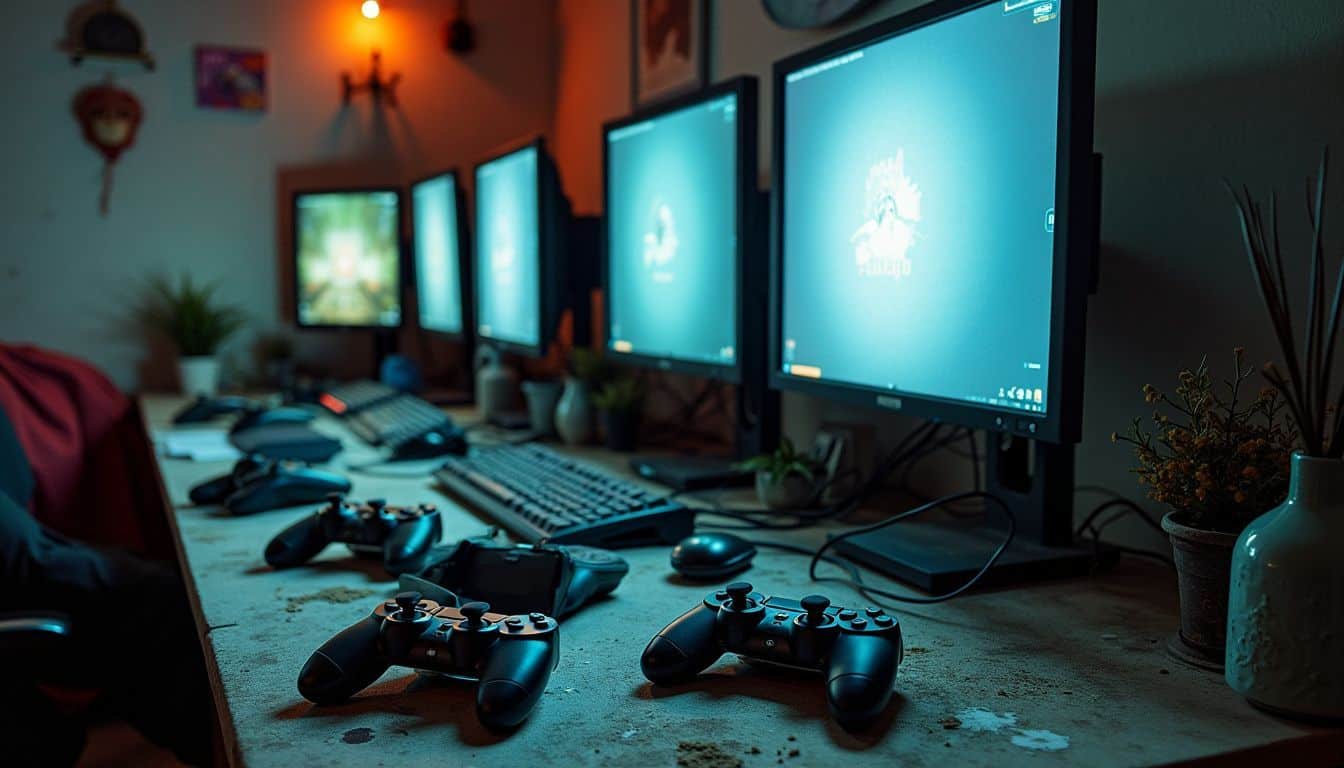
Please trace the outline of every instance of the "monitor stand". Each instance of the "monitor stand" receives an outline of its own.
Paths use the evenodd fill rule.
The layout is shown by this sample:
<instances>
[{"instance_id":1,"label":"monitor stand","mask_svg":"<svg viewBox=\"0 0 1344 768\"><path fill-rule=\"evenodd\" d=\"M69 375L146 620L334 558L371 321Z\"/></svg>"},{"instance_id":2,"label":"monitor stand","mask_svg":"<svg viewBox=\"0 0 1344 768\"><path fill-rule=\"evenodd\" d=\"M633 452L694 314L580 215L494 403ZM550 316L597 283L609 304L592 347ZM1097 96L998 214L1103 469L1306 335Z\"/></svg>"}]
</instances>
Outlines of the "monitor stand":
<instances>
[{"instance_id":1,"label":"monitor stand","mask_svg":"<svg viewBox=\"0 0 1344 768\"><path fill-rule=\"evenodd\" d=\"M1075 446L1046 444L1014 436L1001 441L1002 434L990 432L988 441L985 488L1012 508L1017 525L1015 539L977 586L999 586L1088 574L1095 563L1096 551L1073 544L1072 509ZM1003 540L1007 522L991 502L983 515L971 520L908 520L837 542L835 550L852 560L930 593L939 594L958 588L975 575Z\"/></svg>"}]
</instances>

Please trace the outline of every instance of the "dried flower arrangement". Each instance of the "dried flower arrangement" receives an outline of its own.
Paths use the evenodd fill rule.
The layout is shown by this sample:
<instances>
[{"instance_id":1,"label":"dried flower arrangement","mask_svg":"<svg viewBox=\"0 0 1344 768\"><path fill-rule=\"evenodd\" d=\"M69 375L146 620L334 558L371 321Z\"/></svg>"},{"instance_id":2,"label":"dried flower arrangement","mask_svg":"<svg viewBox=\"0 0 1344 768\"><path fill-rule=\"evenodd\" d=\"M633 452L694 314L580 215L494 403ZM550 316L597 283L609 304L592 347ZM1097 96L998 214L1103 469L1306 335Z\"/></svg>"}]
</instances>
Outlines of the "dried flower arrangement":
<instances>
[{"instance_id":1,"label":"dried flower arrangement","mask_svg":"<svg viewBox=\"0 0 1344 768\"><path fill-rule=\"evenodd\" d=\"M1112 441L1133 444L1139 466L1134 470L1150 498L1180 512L1186 525L1237 534L1252 519L1284 500L1288 486L1290 457L1297 435L1281 418L1287 402L1273 387L1262 388L1251 400L1243 402L1243 386L1254 370L1244 362L1244 349L1234 349L1235 376L1216 387L1205 360L1194 370L1181 370L1173 398L1149 384L1142 388L1146 402L1156 407L1152 415L1153 431L1145 430L1142 418L1136 418L1125 435L1112 433Z\"/></svg>"}]
</instances>

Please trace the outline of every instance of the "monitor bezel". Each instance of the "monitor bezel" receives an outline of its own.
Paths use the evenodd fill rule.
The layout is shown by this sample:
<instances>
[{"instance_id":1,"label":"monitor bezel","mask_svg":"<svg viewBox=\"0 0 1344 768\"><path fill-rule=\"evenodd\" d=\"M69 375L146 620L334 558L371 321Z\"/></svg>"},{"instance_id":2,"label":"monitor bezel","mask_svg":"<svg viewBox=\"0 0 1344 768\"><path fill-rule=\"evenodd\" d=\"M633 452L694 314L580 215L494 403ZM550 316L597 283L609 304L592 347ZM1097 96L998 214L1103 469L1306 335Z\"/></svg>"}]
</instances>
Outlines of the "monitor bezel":
<instances>
[{"instance_id":1,"label":"monitor bezel","mask_svg":"<svg viewBox=\"0 0 1344 768\"><path fill-rule=\"evenodd\" d=\"M408 214L410 229L407 239L407 257L416 299L416 328L442 338L463 342L474 335L472 304L474 289L472 264L473 254L469 225L466 219L470 214L466 204L466 192L459 169L455 166L413 179L407 186ZM445 177L452 176L454 185L454 203L457 222L457 257L459 273L459 298L462 327L460 332L445 331L424 326L420 314L420 276L416 248L415 190L419 185Z\"/></svg>"},{"instance_id":2,"label":"monitor bezel","mask_svg":"<svg viewBox=\"0 0 1344 768\"><path fill-rule=\"evenodd\" d=\"M539 277L538 282L538 332L536 345L494 338L480 333L478 313L481 305L476 300L477 241L473 240L471 254L473 274L471 288L473 300L472 331L479 344L491 346L502 352L508 352L534 357L544 356L557 331L557 322L551 318L556 313L553 282L558 278L552 239L557 236L547 206L549 194L559 194L559 190L549 189L554 182L550 176L553 172L546 149L544 137L539 135L524 141L511 143L491 153L473 165L472 175L474 204L472 213L473 231L480 232L479 173L483 166L530 148L537 150L537 203Z\"/></svg>"},{"instance_id":3,"label":"monitor bezel","mask_svg":"<svg viewBox=\"0 0 1344 768\"><path fill-rule=\"evenodd\" d=\"M605 301L604 324L604 351L613 361L652 369L697 376L736 384L741 382L746 336L744 317L745 282L749 277L748 268L750 241L755 236L751 208L757 199L758 157L758 82L754 76L739 76L634 112L627 116L606 122L602 127L603 215L601 238L600 280ZM737 195L735 211L737 233L735 303L736 321L734 344L735 356L730 364L615 350L611 347L612 295L609 234L611 202L609 135L616 130L724 97L731 94L737 97Z\"/></svg>"},{"instance_id":4,"label":"monitor bezel","mask_svg":"<svg viewBox=\"0 0 1344 768\"><path fill-rule=\"evenodd\" d=\"M337 331L366 331L394 333L405 327L407 320L406 290L408 270L405 237L405 201L400 187L385 185L357 186L316 187L296 189L291 192L290 207L291 226L290 261L293 276L292 297L293 305L292 318L298 330ZM304 196L326 194L358 194L388 192L397 196L397 253L399 321L394 325L372 324L358 324L304 323L300 315L301 286L298 257L299 231L298 199Z\"/></svg>"},{"instance_id":5,"label":"monitor bezel","mask_svg":"<svg viewBox=\"0 0 1344 768\"><path fill-rule=\"evenodd\" d=\"M1091 212L1094 200L1092 143L1094 110L1096 13L1095 0L1069 0L1060 5L1060 57L1054 262L1046 413L1038 414L865 386L786 375L782 371L782 261L783 235L785 78L794 71L1002 0L938 0L776 62L773 68L772 170L769 343L770 385L776 389L823 397L845 403L898 412L998 432L1007 432L1055 443L1079 443L1082 430L1083 349L1086 330L1086 304L1095 238Z\"/></svg>"}]
</instances>

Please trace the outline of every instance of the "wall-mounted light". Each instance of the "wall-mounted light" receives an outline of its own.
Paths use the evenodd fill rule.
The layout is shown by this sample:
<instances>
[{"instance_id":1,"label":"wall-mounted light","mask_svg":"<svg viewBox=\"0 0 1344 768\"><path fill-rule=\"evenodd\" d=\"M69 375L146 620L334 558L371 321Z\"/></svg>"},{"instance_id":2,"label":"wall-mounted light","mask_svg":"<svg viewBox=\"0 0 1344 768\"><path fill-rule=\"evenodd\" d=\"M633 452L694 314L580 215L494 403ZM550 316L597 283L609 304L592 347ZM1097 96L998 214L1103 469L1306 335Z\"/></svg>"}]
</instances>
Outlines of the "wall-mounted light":
<instances>
[{"instance_id":1,"label":"wall-mounted light","mask_svg":"<svg viewBox=\"0 0 1344 768\"><path fill-rule=\"evenodd\" d=\"M360 6L361 13L364 17L371 20L377 18L380 14L381 10L380 3L376 0L364 0Z\"/></svg>"}]
</instances>

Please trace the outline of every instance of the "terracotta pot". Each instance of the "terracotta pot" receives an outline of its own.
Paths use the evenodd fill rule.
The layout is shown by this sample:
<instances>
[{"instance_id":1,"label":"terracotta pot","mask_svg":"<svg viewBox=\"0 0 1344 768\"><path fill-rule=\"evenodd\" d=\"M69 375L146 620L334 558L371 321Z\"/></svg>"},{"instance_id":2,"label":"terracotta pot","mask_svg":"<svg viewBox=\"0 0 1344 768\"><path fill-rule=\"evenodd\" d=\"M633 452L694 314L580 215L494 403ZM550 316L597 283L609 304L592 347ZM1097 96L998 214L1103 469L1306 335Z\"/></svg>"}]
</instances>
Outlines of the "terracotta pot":
<instances>
[{"instance_id":1,"label":"terracotta pot","mask_svg":"<svg viewBox=\"0 0 1344 768\"><path fill-rule=\"evenodd\" d=\"M1180 602L1180 630L1168 643L1168 650L1178 659L1207 669L1222 670L1224 653L1232 553L1238 535L1191 527L1181 522L1183 514L1171 511L1162 519L1162 527L1170 536L1177 573Z\"/></svg>"}]
</instances>

